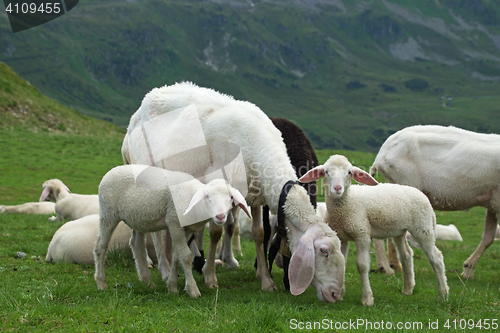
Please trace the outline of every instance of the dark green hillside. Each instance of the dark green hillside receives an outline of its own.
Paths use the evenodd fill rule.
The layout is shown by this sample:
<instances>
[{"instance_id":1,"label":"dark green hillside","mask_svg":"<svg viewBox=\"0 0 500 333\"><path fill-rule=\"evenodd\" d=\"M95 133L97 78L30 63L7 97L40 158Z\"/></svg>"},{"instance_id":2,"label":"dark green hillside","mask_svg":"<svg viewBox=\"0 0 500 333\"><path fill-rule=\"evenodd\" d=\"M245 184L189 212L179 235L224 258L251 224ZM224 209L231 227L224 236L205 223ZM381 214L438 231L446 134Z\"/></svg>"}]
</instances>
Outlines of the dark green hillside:
<instances>
[{"instance_id":1,"label":"dark green hillside","mask_svg":"<svg viewBox=\"0 0 500 333\"><path fill-rule=\"evenodd\" d=\"M203 1L146 1L88 0L81 2L67 15L36 28L12 35L5 16L0 17L0 58L47 95L83 113L108 120L119 126L126 126L131 115L138 107L145 93L157 86L188 80L255 103L269 115L291 119L304 129L317 148L349 149L376 151L388 135L406 126L417 124L433 124L454 125L475 131L500 133L500 117L496 117L500 100L500 2L488 0L385 0L368 2L359 0L310 1L294 0L249 1L245 0Z\"/></svg>"}]
</instances>

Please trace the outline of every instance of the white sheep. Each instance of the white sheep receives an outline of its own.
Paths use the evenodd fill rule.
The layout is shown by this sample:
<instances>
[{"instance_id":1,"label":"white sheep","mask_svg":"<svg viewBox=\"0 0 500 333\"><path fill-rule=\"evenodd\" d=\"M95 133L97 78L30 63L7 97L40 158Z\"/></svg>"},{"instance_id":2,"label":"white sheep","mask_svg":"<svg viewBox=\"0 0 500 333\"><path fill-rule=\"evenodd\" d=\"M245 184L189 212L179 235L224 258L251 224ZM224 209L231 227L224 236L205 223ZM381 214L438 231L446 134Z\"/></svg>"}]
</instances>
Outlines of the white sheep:
<instances>
[{"instance_id":1,"label":"white sheep","mask_svg":"<svg viewBox=\"0 0 500 333\"><path fill-rule=\"evenodd\" d=\"M373 176L379 171L388 182L416 187L428 197L434 209L447 211L454 210L466 210L476 206L486 207L485 228L481 242L472 255L464 262L462 276L466 278L474 278L474 269L482 254L493 242L497 226L500 221L500 154L500 135L476 133L451 126L447 127L431 125L427 126L412 126L399 131L389 137L382 146L370 170Z\"/></svg>"},{"instance_id":2,"label":"white sheep","mask_svg":"<svg viewBox=\"0 0 500 333\"><path fill-rule=\"evenodd\" d=\"M29 202L24 204L16 205L10 205L12 206L4 205L0 205L0 213L5 213L28 214L35 214L46 215L55 214L55 203L51 202Z\"/></svg>"},{"instance_id":3,"label":"white sheep","mask_svg":"<svg viewBox=\"0 0 500 333\"><path fill-rule=\"evenodd\" d=\"M55 233L48 247L46 258L46 262L57 262L64 261L79 264L95 265L93 251L96 238L99 232L99 214L92 214L79 219L67 222L60 227ZM128 247L132 232L132 229L122 222L120 222L114 231L109 244L111 249L119 249ZM148 253L153 260L156 261L156 256L153 245L152 239L148 239L147 246Z\"/></svg>"},{"instance_id":4,"label":"white sheep","mask_svg":"<svg viewBox=\"0 0 500 333\"><path fill-rule=\"evenodd\" d=\"M263 245L262 206L268 204L272 213L277 214L281 190L288 180L298 180L291 164L280 132L265 113L253 104L236 100L229 96L187 82L154 89L145 96L140 107L132 117L123 143L124 159L131 163L160 166L172 170L179 170L193 175L202 174L207 168L217 166L222 170L234 158L228 155L227 145L237 146L244 164L244 185L236 184L229 173L228 178L231 185L241 191L252 209L253 223L252 231L257 255L257 277L261 283L262 290L277 290L267 268ZM305 291L310 284L314 286L320 300L333 302L338 298L344 276L345 263L340 251L340 242L336 234L317 216L305 190L299 186L293 186L289 192L284 206L285 220L291 245L292 254L289 273L292 294L297 295ZM205 277L208 269L204 266ZM215 279L215 271L211 274Z\"/></svg>"},{"instance_id":5,"label":"white sheep","mask_svg":"<svg viewBox=\"0 0 500 333\"><path fill-rule=\"evenodd\" d=\"M216 179L205 185L188 174L141 165L124 165L112 169L103 178L99 186L100 220L100 229L95 246L95 280L100 289L106 288L104 269L104 257L112 232L121 220L134 230L131 243L139 279L150 284L151 278L146 263L144 247L144 233L168 229L171 236L174 248L171 271L168 275L168 264L162 252L162 246L153 240L157 252L160 270L164 279L168 276L167 285L170 292L178 292L177 284L179 260L183 267L186 281L185 290L192 297L200 297L201 295L192 274L191 266L194 255L188 245L188 239L210 220L220 224L226 222L228 213L234 203L250 214L249 210L243 197L239 191L229 186L225 180Z\"/></svg>"},{"instance_id":6,"label":"white sheep","mask_svg":"<svg viewBox=\"0 0 500 333\"><path fill-rule=\"evenodd\" d=\"M345 156L339 155L333 155L322 165L312 169L299 180L307 183L325 177L327 214L326 221L337 233L341 240L343 253L347 253L348 241L355 241L357 249L356 263L361 277L362 287L362 305L367 306L373 306L374 302L368 276L370 265L370 246L371 238L394 238L403 267L404 275L403 295L411 295L415 284L413 266L413 252L406 240L405 235L408 230L421 246L436 274L439 294L442 298L446 298L449 290L446 281L445 268L442 254L435 245L435 214L426 196L418 190L412 187L393 184L380 184L367 173L351 164ZM378 186L371 186L351 185L351 179L364 184Z\"/></svg>"},{"instance_id":7,"label":"white sheep","mask_svg":"<svg viewBox=\"0 0 500 333\"><path fill-rule=\"evenodd\" d=\"M89 195L75 194L71 193L67 186L59 179L52 179L47 181L42 185L43 189L39 202L42 202L48 199L55 202L55 211L57 215L56 220L60 221L68 219L69 220L75 220L88 215L99 213L99 204L97 195Z\"/></svg>"}]
</instances>

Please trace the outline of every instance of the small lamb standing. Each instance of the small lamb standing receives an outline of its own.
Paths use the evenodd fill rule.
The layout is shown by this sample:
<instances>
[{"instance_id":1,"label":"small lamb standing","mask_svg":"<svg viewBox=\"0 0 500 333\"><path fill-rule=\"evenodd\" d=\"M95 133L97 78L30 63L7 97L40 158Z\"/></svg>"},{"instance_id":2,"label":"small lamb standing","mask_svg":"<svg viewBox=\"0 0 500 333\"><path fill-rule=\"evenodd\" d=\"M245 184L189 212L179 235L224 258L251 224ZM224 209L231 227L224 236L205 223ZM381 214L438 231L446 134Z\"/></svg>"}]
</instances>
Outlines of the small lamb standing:
<instances>
[{"instance_id":1,"label":"small lamb standing","mask_svg":"<svg viewBox=\"0 0 500 333\"><path fill-rule=\"evenodd\" d=\"M168 228L171 236L174 248L172 263L172 269L169 275L167 262L161 245L154 236L153 240L158 258L159 266L163 279L168 277L167 286L170 292L177 293L178 268L181 261L185 274L185 291L192 297L202 296L193 277L191 266L194 256L188 245L188 239L195 233L202 229L208 221L212 220L218 225L226 222L229 210L233 208L233 203L239 206L250 216L249 209L242 194L222 179L215 179L205 185L190 175L183 173L142 165L123 165L110 170L103 178L99 186L100 220L100 230L95 245L95 280L100 289L106 288L104 269L104 256L113 231L121 220L134 230L130 241L140 281L151 283L151 276L147 266L144 242L144 233L160 231Z\"/></svg>"},{"instance_id":2,"label":"small lamb standing","mask_svg":"<svg viewBox=\"0 0 500 333\"><path fill-rule=\"evenodd\" d=\"M99 213L99 203L97 195L89 195L75 194L71 193L67 186L59 179L51 179L43 183L43 190L39 200L41 202L45 201L47 198L51 201L56 202L55 209L57 216L55 220L59 221L66 220L75 220L85 216Z\"/></svg>"},{"instance_id":3,"label":"small lamb standing","mask_svg":"<svg viewBox=\"0 0 500 333\"><path fill-rule=\"evenodd\" d=\"M371 306L375 303L368 276L370 265L370 238L382 238L393 237L397 247L404 271L404 284L402 293L406 295L412 294L414 286L413 253L405 238L406 232L409 231L421 246L436 274L439 294L442 298L446 299L449 289L446 282L445 268L442 254L435 245L435 229L436 221L434 212L427 197L420 191L411 187L393 184L380 184L366 172L351 165L345 156L333 154L325 164L312 169L299 180L303 182L315 181L322 177L325 177L327 216L325 220L338 235L341 240L341 249L345 256L347 252L348 241L355 241L357 249L357 256L356 261L362 284L362 305ZM367 185L378 185L376 187L368 186L351 185L351 179ZM345 294L345 283L342 290Z\"/></svg>"}]
</instances>

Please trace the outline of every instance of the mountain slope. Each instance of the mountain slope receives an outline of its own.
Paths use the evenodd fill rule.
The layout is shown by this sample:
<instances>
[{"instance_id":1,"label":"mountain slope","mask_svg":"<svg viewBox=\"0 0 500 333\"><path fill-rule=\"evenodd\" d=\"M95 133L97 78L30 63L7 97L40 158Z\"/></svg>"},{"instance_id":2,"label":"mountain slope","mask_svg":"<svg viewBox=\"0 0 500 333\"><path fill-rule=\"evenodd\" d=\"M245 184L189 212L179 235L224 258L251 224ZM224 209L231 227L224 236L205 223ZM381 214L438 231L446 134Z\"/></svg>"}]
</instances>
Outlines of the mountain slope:
<instances>
[{"instance_id":1,"label":"mountain slope","mask_svg":"<svg viewBox=\"0 0 500 333\"><path fill-rule=\"evenodd\" d=\"M500 132L500 118L496 117L500 74L500 3L487 0L387 0L377 1L275 0L259 1L239 0L187 1L89 1L81 3L68 14L45 25L16 34L9 33L6 18L0 18L0 58L49 96L86 114L110 120L125 127L131 114L138 108L145 93L157 86L188 80L255 103L269 115L289 118L304 129L316 148L354 149L375 151L389 134L406 126L422 123L454 125L480 132Z\"/></svg>"}]
</instances>

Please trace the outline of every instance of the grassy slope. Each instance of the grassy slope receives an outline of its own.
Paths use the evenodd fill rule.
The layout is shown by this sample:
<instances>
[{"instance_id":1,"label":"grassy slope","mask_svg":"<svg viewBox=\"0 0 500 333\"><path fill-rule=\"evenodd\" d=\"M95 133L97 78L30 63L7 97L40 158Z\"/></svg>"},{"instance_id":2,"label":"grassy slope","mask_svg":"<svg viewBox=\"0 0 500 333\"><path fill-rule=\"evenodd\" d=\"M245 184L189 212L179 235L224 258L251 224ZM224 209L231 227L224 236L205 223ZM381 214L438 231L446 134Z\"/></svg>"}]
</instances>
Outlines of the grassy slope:
<instances>
[{"instance_id":1,"label":"grassy slope","mask_svg":"<svg viewBox=\"0 0 500 333\"><path fill-rule=\"evenodd\" d=\"M0 38L0 49L10 50L11 44L16 46L11 55L6 51L1 57L48 95L87 114L112 119L116 125L125 125L143 97L151 88L184 80L189 80L256 103L269 115L291 119L301 126L311 138L317 148L351 149L375 151L389 134L405 126L431 123L458 126L480 132L500 132L500 121L495 115L499 101L497 81L489 82L471 78L473 71L492 77L499 76L498 50L488 35L479 29L460 30L448 9L453 8L469 25L480 24L492 34L500 32L494 21L500 8L496 2L484 1L487 11L470 10L480 8L480 1L419 1L418 5L406 0L393 0L415 20L396 15L380 2L345 2L346 14L334 7L326 6L317 11L264 2L257 4L253 10L206 2L166 1L135 2L91 1L79 4L69 15L43 26L14 35L7 33ZM391 45L408 43L409 38L416 39L426 56L438 54L451 63L447 64L431 59L420 58L416 61L403 61L393 58L389 52ZM423 79L430 85L422 92L414 92L404 87L409 79ZM441 25L461 38L452 38L432 30ZM443 94L453 96L452 107L445 107L440 98ZM396 91L386 93L381 85L392 86ZM353 81L361 83L356 90L348 88ZM0 19L0 26L6 27L7 21ZM305 75L301 78L296 75L297 70ZM217 71L206 65L210 61ZM472 56L465 56L464 49Z\"/></svg>"}]
</instances>

